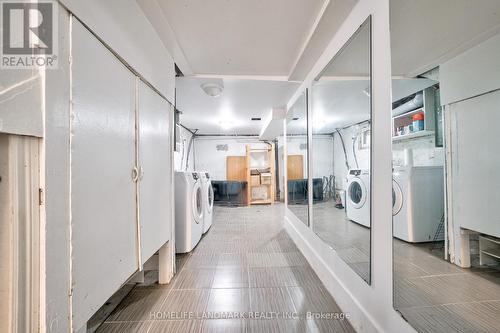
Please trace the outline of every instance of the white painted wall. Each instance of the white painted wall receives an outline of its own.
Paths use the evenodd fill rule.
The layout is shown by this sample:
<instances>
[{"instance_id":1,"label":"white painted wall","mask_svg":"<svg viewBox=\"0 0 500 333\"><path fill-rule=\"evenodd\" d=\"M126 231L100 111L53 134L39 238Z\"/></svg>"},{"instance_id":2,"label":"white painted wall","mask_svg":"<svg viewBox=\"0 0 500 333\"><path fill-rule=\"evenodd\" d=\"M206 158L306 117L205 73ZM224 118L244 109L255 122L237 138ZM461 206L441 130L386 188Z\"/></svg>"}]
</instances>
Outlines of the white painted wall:
<instances>
[{"instance_id":1,"label":"white painted wall","mask_svg":"<svg viewBox=\"0 0 500 333\"><path fill-rule=\"evenodd\" d=\"M174 152L174 171L193 171L194 169L195 158L194 151L194 141L188 155L188 149L190 141L193 136L191 132L180 126L176 128L180 132L179 139L180 142L177 144L178 150Z\"/></svg>"},{"instance_id":2,"label":"white painted wall","mask_svg":"<svg viewBox=\"0 0 500 333\"><path fill-rule=\"evenodd\" d=\"M359 127L357 126L353 126L340 130L343 137L349 166L352 169L361 169L370 170L370 149L359 149L358 138L354 143L354 149L356 153L357 164L356 164L353 151L353 137L356 137ZM334 135L334 172L336 183L336 188L346 190L346 179L348 172L345 155L342 146L342 142L337 131Z\"/></svg>"},{"instance_id":3,"label":"white painted wall","mask_svg":"<svg viewBox=\"0 0 500 333\"><path fill-rule=\"evenodd\" d=\"M258 138L238 137L197 137L195 140L195 169L198 171L208 171L213 180L226 180L226 156L246 156L246 145L249 144L254 148L265 148L268 146L263 142L258 140ZM218 151L216 147L218 145L224 145L228 145L228 151Z\"/></svg>"},{"instance_id":4,"label":"white painted wall","mask_svg":"<svg viewBox=\"0 0 500 333\"><path fill-rule=\"evenodd\" d=\"M394 165L404 165L404 149L412 149L413 155L413 162L415 166L443 166L445 158L444 148L435 146L435 137L433 136L415 139L398 141L393 143L393 161Z\"/></svg>"}]
</instances>

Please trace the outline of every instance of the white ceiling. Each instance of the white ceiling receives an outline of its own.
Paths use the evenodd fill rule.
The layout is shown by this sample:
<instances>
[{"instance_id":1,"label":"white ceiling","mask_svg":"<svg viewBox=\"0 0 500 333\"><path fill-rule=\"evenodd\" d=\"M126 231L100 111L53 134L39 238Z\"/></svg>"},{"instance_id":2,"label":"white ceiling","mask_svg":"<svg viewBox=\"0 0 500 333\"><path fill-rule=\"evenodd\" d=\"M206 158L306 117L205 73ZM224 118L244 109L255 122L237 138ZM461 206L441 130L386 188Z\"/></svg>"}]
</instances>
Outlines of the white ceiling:
<instances>
[{"instance_id":1,"label":"white ceiling","mask_svg":"<svg viewBox=\"0 0 500 333\"><path fill-rule=\"evenodd\" d=\"M415 76L433 68L463 51L483 41L500 31L500 0L390 0L390 21L391 29L392 69L393 75Z\"/></svg>"},{"instance_id":2,"label":"white ceiling","mask_svg":"<svg viewBox=\"0 0 500 333\"><path fill-rule=\"evenodd\" d=\"M298 87L298 83L274 81L267 81L223 79L224 92L218 97L210 97L201 89L200 85L207 80L196 78L181 77L176 79L176 90L177 108L182 112L181 123L191 129L198 129L198 134L222 134L226 135L243 134L258 134L261 130L263 121L273 107L284 106ZM229 129L224 129L221 125L222 121L224 125L228 122L232 123ZM251 121L251 117L261 117L262 121Z\"/></svg>"},{"instance_id":3,"label":"white ceiling","mask_svg":"<svg viewBox=\"0 0 500 333\"><path fill-rule=\"evenodd\" d=\"M175 34L188 62L194 74L244 75L256 75L287 76L304 44L325 0L241 0L237 1L225 0L156 0L165 17Z\"/></svg>"},{"instance_id":4,"label":"white ceiling","mask_svg":"<svg viewBox=\"0 0 500 333\"><path fill-rule=\"evenodd\" d=\"M295 102L288 112L287 117L287 134L298 135L302 135L307 134L307 109L305 93L303 93Z\"/></svg>"},{"instance_id":5,"label":"white ceiling","mask_svg":"<svg viewBox=\"0 0 500 333\"><path fill-rule=\"evenodd\" d=\"M211 99L199 89L199 80L184 78L177 81L177 101L179 109L184 112L182 123L188 127L200 129L200 133L213 134L259 134L262 122L250 122L250 116L264 117L271 108L285 104L297 86L285 81L303 79L334 34L358 0L137 0L143 10L186 76L224 78L225 92L219 99ZM435 67L459 53L481 42L500 31L500 0L390 0L392 61L393 77L413 77ZM336 115L337 121L325 130L366 118L366 106L362 100L367 94L359 95L368 85L363 79L367 72L368 33L365 27L351 47L336 58L337 68L323 73L339 82L325 84L315 95L322 101L315 103L326 107L333 102L340 111L339 105L344 105L346 109ZM430 84L422 82L399 80L393 86L393 95L398 96L412 90L416 86ZM218 123L228 113L236 125L229 133L222 130ZM343 76L357 76L356 82L346 78ZM336 98L330 91L337 84ZM244 76L251 77L255 80L237 80ZM272 81L254 81L260 78Z\"/></svg>"}]
</instances>

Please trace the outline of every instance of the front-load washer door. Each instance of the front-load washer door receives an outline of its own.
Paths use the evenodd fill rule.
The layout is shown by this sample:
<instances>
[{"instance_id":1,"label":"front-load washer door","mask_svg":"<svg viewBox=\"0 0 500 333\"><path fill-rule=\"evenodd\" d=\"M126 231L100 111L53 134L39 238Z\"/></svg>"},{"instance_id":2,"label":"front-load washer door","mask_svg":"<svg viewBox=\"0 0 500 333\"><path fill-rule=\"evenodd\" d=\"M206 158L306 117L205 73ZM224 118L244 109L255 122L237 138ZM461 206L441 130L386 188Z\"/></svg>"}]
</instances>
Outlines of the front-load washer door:
<instances>
[{"instance_id":1,"label":"front-load washer door","mask_svg":"<svg viewBox=\"0 0 500 333\"><path fill-rule=\"evenodd\" d=\"M214 197L213 187L212 186L210 182L207 185L207 211L211 214L213 209Z\"/></svg>"},{"instance_id":2,"label":"front-load washer door","mask_svg":"<svg viewBox=\"0 0 500 333\"><path fill-rule=\"evenodd\" d=\"M392 215L394 216L398 214L401 210L403 205L403 193L400 186L399 185L395 180L393 180L392 199L393 206L393 210Z\"/></svg>"},{"instance_id":3,"label":"front-load washer door","mask_svg":"<svg viewBox=\"0 0 500 333\"><path fill-rule=\"evenodd\" d=\"M357 209L361 208L365 204L367 197L367 192L366 187L364 183L360 178L356 177L352 179L348 188L348 196L350 203L353 207L353 208Z\"/></svg>"},{"instance_id":4,"label":"front-load washer door","mask_svg":"<svg viewBox=\"0 0 500 333\"><path fill-rule=\"evenodd\" d=\"M202 189L199 182L196 182L193 189L192 205L194 220L198 225L201 221L202 223L203 211L203 204Z\"/></svg>"}]
</instances>

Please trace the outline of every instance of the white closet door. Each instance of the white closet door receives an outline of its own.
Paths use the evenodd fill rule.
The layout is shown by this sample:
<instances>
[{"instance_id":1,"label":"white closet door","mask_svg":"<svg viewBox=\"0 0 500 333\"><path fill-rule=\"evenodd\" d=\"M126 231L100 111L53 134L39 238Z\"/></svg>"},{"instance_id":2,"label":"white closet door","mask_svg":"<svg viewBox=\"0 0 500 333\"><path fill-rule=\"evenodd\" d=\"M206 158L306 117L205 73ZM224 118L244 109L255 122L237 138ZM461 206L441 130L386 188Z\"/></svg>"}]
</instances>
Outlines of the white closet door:
<instances>
[{"instance_id":1,"label":"white closet door","mask_svg":"<svg viewBox=\"0 0 500 333\"><path fill-rule=\"evenodd\" d=\"M170 240L172 227L172 209L171 200L173 186L172 181L172 152L173 110L171 105L141 81L138 90L139 102L138 106L139 122L139 164L142 175L139 183L140 203L141 263L143 263L148 259L164 244Z\"/></svg>"},{"instance_id":2,"label":"white closet door","mask_svg":"<svg viewBox=\"0 0 500 333\"><path fill-rule=\"evenodd\" d=\"M500 121L499 107L500 103L500 90L460 102L452 104L448 107L452 123L451 132L453 136L451 140L452 157L451 155L454 216L455 225L500 238L500 218L498 214L498 204L500 200L500 176L499 172L500 160L500 146L498 142L498 125Z\"/></svg>"},{"instance_id":3,"label":"white closet door","mask_svg":"<svg viewBox=\"0 0 500 333\"><path fill-rule=\"evenodd\" d=\"M73 329L77 330L88 320L138 267L137 248L135 186L131 177L131 171L135 164L135 78L128 69L76 20L73 20L72 49L72 89L73 97L71 151L71 201L72 245Z\"/></svg>"}]
</instances>

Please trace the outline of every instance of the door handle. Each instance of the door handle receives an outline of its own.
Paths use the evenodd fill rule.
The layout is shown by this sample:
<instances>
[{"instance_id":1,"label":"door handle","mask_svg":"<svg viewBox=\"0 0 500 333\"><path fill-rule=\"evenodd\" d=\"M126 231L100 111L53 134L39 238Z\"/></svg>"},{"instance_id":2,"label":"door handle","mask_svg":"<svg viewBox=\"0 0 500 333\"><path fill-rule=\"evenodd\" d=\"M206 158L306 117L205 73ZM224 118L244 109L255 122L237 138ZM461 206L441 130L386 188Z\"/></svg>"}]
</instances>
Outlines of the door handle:
<instances>
[{"instance_id":1,"label":"door handle","mask_svg":"<svg viewBox=\"0 0 500 333\"><path fill-rule=\"evenodd\" d=\"M133 182L137 182L139 178L139 171L137 167L138 166L134 166L132 169L132 173L131 174L132 180Z\"/></svg>"}]
</instances>

